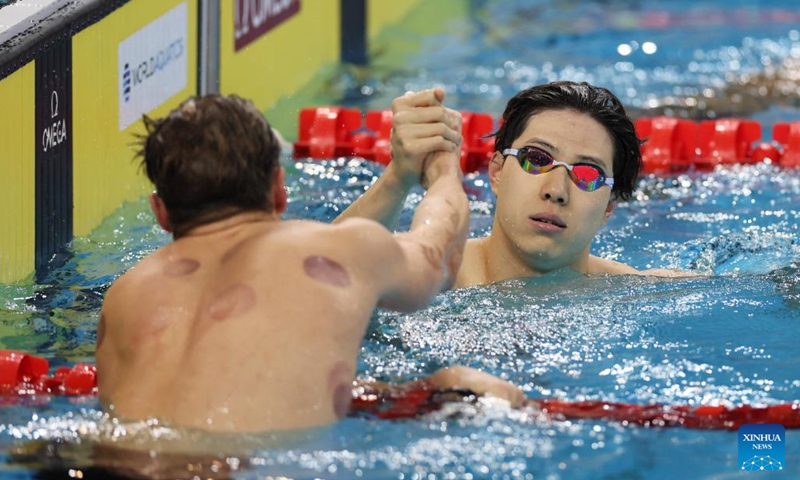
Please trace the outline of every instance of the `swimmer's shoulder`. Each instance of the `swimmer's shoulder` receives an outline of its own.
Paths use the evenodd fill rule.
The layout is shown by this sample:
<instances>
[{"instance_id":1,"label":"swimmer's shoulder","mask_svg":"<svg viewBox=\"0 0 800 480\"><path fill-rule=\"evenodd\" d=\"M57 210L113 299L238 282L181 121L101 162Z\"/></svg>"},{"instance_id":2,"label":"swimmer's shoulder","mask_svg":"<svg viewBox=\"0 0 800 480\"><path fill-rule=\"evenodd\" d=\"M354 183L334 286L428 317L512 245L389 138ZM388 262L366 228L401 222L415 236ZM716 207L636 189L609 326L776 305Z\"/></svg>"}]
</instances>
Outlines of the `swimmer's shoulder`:
<instances>
[{"instance_id":1,"label":"swimmer's shoulder","mask_svg":"<svg viewBox=\"0 0 800 480\"><path fill-rule=\"evenodd\" d=\"M146 256L113 281L105 295L104 299L119 297L126 298L144 294L149 291L163 289L166 281L170 263L179 263L195 258L174 241L160 247Z\"/></svg>"},{"instance_id":2,"label":"swimmer's shoulder","mask_svg":"<svg viewBox=\"0 0 800 480\"><path fill-rule=\"evenodd\" d=\"M680 270L657 268L638 271L637 272L638 275L648 276L667 277L700 277L705 276L694 272Z\"/></svg>"},{"instance_id":3,"label":"swimmer's shoulder","mask_svg":"<svg viewBox=\"0 0 800 480\"><path fill-rule=\"evenodd\" d=\"M103 315L108 317L111 312L110 318L114 319L118 317L117 313L124 313L127 305L140 301L146 291L156 285L163 284L158 279L154 278L160 270L158 266L159 260L154 252L143 259L114 280L104 294L102 310Z\"/></svg>"},{"instance_id":4,"label":"swimmer's shoulder","mask_svg":"<svg viewBox=\"0 0 800 480\"><path fill-rule=\"evenodd\" d=\"M336 264L349 272L353 280L359 283L368 283L370 287L380 290L393 281L391 272L406 258L401 239L403 234L394 234L377 221L360 218L349 218L333 225L310 221L293 221L285 231L284 241L292 242L293 237L298 240L293 245L293 254L306 256L305 261L313 258L317 261L323 260L327 264Z\"/></svg>"},{"instance_id":5,"label":"swimmer's shoulder","mask_svg":"<svg viewBox=\"0 0 800 480\"><path fill-rule=\"evenodd\" d=\"M119 291L125 292L139 285L146 284L152 281L154 277L159 275L163 261L166 256L162 253L163 247L162 248L148 255L118 277L112 282L107 291L105 296L106 300L110 295L114 295Z\"/></svg>"},{"instance_id":6,"label":"swimmer's shoulder","mask_svg":"<svg viewBox=\"0 0 800 480\"><path fill-rule=\"evenodd\" d=\"M338 261L353 265L374 262L384 263L392 259L402 258L403 254L399 239L403 234L395 235L380 223L372 220L360 218L349 218L335 224L328 224L305 220L286 221L282 231L280 243L294 246L293 252L323 255L329 255Z\"/></svg>"},{"instance_id":7,"label":"swimmer's shoulder","mask_svg":"<svg viewBox=\"0 0 800 480\"><path fill-rule=\"evenodd\" d=\"M286 227L283 232L292 235L309 235L309 238L315 238L319 235L330 239L336 237L356 243L384 242L393 241L393 233L381 224L373 220L362 218L347 218L335 224L329 224L306 220L295 220L284 222Z\"/></svg>"},{"instance_id":8,"label":"swimmer's shoulder","mask_svg":"<svg viewBox=\"0 0 800 480\"><path fill-rule=\"evenodd\" d=\"M612 275L641 274L640 271L623 263L612 260L590 255L588 260L586 273L592 275Z\"/></svg>"}]
</instances>

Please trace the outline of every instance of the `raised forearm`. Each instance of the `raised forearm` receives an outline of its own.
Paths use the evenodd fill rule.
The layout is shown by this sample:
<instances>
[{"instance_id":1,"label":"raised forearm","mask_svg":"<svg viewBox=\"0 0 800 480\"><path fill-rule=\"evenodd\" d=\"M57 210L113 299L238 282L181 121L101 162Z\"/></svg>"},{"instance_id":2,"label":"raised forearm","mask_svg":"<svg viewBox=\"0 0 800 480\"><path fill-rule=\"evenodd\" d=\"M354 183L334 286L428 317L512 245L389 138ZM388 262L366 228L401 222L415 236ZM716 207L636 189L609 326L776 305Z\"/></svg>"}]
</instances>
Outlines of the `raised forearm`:
<instances>
[{"instance_id":1,"label":"raised forearm","mask_svg":"<svg viewBox=\"0 0 800 480\"><path fill-rule=\"evenodd\" d=\"M443 107L444 91L440 89L433 89L404 95L392 101L392 132L391 139L393 159L383 174L367 192L340 215L334 222L356 217L375 220L392 230L401 212L409 191L422 180L422 172L435 152L460 152L461 138L461 115L456 111ZM426 180L430 180L427 172Z\"/></svg>"},{"instance_id":2,"label":"raised forearm","mask_svg":"<svg viewBox=\"0 0 800 480\"><path fill-rule=\"evenodd\" d=\"M417 208L412 223L410 233L418 238L420 242L434 254L443 266L445 279L444 288L450 288L459 269L464 246L467 237L469 217L469 208L462 182L462 173L451 152L443 152L438 154L434 164L426 170L426 175L430 181L428 192Z\"/></svg>"}]
</instances>

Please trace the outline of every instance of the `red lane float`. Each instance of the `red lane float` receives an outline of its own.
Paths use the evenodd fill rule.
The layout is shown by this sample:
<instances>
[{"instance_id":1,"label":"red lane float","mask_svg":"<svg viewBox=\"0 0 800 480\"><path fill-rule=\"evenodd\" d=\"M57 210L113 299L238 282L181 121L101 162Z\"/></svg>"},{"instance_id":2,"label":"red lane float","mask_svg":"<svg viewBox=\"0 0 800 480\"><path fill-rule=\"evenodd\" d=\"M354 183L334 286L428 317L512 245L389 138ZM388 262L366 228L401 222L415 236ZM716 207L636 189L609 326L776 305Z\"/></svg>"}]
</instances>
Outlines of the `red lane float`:
<instances>
[{"instance_id":1,"label":"red lane float","mask_svg":"<svg viewBox=\"0 0 800 480\"><path fill-rule=\"evenodd\" d=\"M305 109L300 112L298 141L294 145L294 151L296 156L315 158L332 158L353 155L353 133L361 127L361 114L358 110L335 107L322 107L313 109Z\"/></svg>"},{"instance_id":2,"label":"red lane float","mask_svg":"<svg viewBox=\"0 0 800 480\"><path fill-rule=\"evenodd\" d=\"M758 407L745 405L733 408L718 406L702 406L694 408L686 406L669 406L657 404L645 405L596 401L566 401L547 399L527 399L527 406L537 409L550 418L557 420L580 419L590 419L620 422L627 425L636 425L648 427L680 427L696 429L735 430L744 424L763 423L781 424L788 429L800 429L800 402ZM413 418L433 412L441 408L444 403L458 399L463 400L476 398L471 392L460 390L432 390L418 388L413 390L398 392L367 392L354 399L351 406L351 414L391 420Z\"/></svg>"},{"instance_id":3,"label":"red lane float","mask_svg":"<svg viewBox=\"0 0 800 480\"><path fill-rule=\"evenodd\" d=\"M773 136L774 140L784 145L784 151L779 163L783 166L794 167L800 167L800 122L792 122L790 123L776 123L773 128Z\"/></svg>"},{"instance_id":4,"label":"red lane float","mask_svg":"<svg viewBox=\"0 0 800 480\"><path fill-rule=\"evenodd\" d=\"M494 126L495 122L491 116L487 114L468 112L462 112L462 135L463 139L462 144L460 161L461 167L463 172L468 173L484 169L487 167L494 151L494 137L489 136L495 132Z\"/></svg>"},{"instance_id":5,"label":"red lane float","mask_svg":"<svg viewBox=\"0 0 800 480\"><path fill-rule=\"evenodd\" d=\"M651 427L682 427L698 429L723 429L734 430L746 423L769 423L782 424L786 429L800 428L800 402L758 407L745 405L733 408L718 406L702 406L694 408L686 406L642 405L596 401L566 401L547 399L528 399L528 405L557 420L570 419L597 419ZM48 376L49 363L46 359L14 351L0 350L0 396L58 395L75 396L97 394L97 373L95 365L79 363L71 367L58 367L52 376ZM375 392L368 391L354 398L351 405L350 414L368 416L383 419L401 419L414 418L439 410L445 403L475 398L474 393L464 390L431 390L424 387L407 390L399 389Z\"/></svg>"},{"instance_id":6,"label":"red lane float","mask_svg":"<svg viewBox=\"0 0 800 480\"><path fill-rule=\"evenodd\" d=\"M553 400L535 400L530 403L540 408L548 415L555 418L572 419L598 419L651 427L682 427L696 429L737 430L742 424L769 423L780 424L789 429L800 428L800 403L797 402L759 407L752 407L747 405L731 408L720 406L702 406L694 408L687 406L643 405L594 401L572 402Z\"/></svg>"},{"instance_id":7,"label":"red lane float","mask_svg":"<svg viewBox=\"0 0 800 480\"><path fill-rule=\"evenodd\" d=\"M705 121L701 122L698 132L697 153L695 164L700 167L711 168L717 165L741 163L752 163L750 153L750 145L761 138L761 125L754 121L729 118L724 119Z\"/></svg>"},{"instance_id":8,"label":"red lane float","mask_svg":"<svg viewBox=\"0 0 800 480\"><path fill-rule=\"evenodd\" d=\"M701 170L713 169L716 165L750 164L768 161L784 167L800 167L800 122L784 123L776 123L773 127L773 143L760 142L762 135L762 126L753 120L730 118L697 122L661 116L636 120L635 127L640 138L647 139L642 147L643 167L644 173L679 172L693 167Z\"/></svg>"},{"instance_id":9,"label":"red lane float","mask_svg":"<svg viewBox=\"0 0 800 480\"><path fill-rule=\"evenodd\" d=\"M693 168L704 170L713 169L716 165L748 164L768 161L785 167L800 167L800 122L776 123L772 130L773 143L760 142L762 135L762 126L753 120L732 118L709 120L699 122L664 116L638 118L634 123L638 136L646 140L642 147L643 173L666 173L683 171ZM344 156L357 156L386 165L391 161L391 136L392 112L388 110L372 110L363 115L359 110L337 107L304 108L300 113L298 139L294 146L294 159L328 159ZM480 171L486 168L494 152L494 138L489 135L495 132L497 123L491 115L473 112L462 112L462 135L461 168L466 173Z\"/></svg>"},{"instance_id":10,"label":"red lane float","mask_svg":"<svg viewBox=\"0 0 800 480\"><path fill-rule=\"evenodd\" d=\"M669 172L677 167L686 168L690 167L696 154L697 124L691 121L661 116L663 117L643 118L634 122L638 137L649 139L641 146L644 168L647 172L659 173Z\"/></svg>"},{"instance_id":11,"label":"red lane float","mask_svg":"<svg viewBox=\"0 0 800 480\"><path fill-rule=\"evenodd\" d=\"M382 111L370 111L366 113L365 122L367 131L374 132L373 142L366 141L362 144L360 150L364 158L373 160L384 165L388 165L391 160L391 134L393 113L387 109Z\"/></svg>"},{"instance_id":12,"label":"red lane float","mask_svg":"<svg viewBox=\"0 0 800 480\"><path fill-rule=\"evenodd\" d=\"M391 160L391 134L393 114L391 110L377 110L369 111L363 116L356 110L333 107L320 107L300 110L298 140L294 145L294 158L298 160L303 159L329 159L342 156L356 156L387 165ZM490 115L470 112L462 112L462 135L463 139L460 162L463 171L467 173L486 168L494 150L494 139L486 137L494 132L494 120Z\"/></svg>"},{"instance_id":13,"label":"red lane float","mask_svg":"<svg viewBox=\"0 0 800 480\"><path fill-rule=\"evenodd\" d=\"M46 359L14 351L0 350L0 395L95 395L97 391L97 377L95 365L79 363L71 367L60 367L56 369L52 376L49 376L49 363Z\"/></svg>"}]
</instances>

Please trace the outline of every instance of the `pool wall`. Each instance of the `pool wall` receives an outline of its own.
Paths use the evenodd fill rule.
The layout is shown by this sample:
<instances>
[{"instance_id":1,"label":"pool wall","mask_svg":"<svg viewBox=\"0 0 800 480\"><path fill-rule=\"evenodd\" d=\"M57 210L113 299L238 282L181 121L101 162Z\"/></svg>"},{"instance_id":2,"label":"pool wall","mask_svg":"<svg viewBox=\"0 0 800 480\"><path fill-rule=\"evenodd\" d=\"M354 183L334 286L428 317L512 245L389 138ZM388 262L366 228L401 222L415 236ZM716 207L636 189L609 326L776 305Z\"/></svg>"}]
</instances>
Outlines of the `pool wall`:
<instances>
[{"instance_id":1,"label":"pool wall","mask_svg":"<svg viewBox=\"0 0 800 480\"><path fill-rule=\"evenodd\" d=\"M27 28L0 29L0 198L4 206L0 222L0 283L16 283L45 273L74 235L86 236L125 201L139 199L150 188L134 159L136 134L142 134L141 115L162 116L190 95L217 92L251 98L264 111L296 93L327 68L342 61L356 63L367 60L369 41L390 25L400 22L422 1L341 0L320 2L308 0L240 0L217 2L210 0L55 0L25 21ZM9 9L25 6L25 0L0 10L0 27Z\"/></svg>"}]
</instances>

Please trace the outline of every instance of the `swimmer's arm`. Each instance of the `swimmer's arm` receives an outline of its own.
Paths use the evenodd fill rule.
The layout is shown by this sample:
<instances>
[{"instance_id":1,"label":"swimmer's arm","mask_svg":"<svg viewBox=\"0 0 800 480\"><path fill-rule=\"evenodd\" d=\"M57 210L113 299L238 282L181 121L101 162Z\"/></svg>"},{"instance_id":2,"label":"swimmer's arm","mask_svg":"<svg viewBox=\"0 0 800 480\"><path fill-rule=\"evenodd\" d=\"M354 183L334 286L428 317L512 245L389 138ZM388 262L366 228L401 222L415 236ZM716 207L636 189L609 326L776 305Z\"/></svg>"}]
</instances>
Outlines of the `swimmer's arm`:
<instances>
[{"instance_id":1,"label":"swimmer's arm","mask_svg":"<svg viewBox=\"0 0 800 480\"><path fill-rule=\"evenodd\" d=\"M419 92L412 92L397 98L392 102L393 124L391 139L393 159L379 179L358 199L339 216L333 223L337 223L348 218L366 218L377 221L389 229L393 229L400 215L405 199L412 188L423 182L423 174L427 161L438 151L460 152L461 139L461 117L459 113L443 106L444 93L443 89L432 89Z\"/></svg>"},{"instance_id":2,"label":"swimmer's arm","mask_svg":"<svg viewBox=\"0 0 800 480\"><path fill-rule=\"evenodd\" d=\"M627 275L651 276L664 277L682 277L697 276L697 273L679 270L658 268L643 270L638 270L623 263L594 256L590 256L588 274Z\"/></svg>"},{"instance_id":3,"label":"swimmer's arm","mask_svg":"<svg viewBox=\"0 0 800 480\"><path fill-rule=\"evenodd\" d=\"M376 295L376 306L401 312L410 312L426 307L440 290L445 277L442 262L433 262L426 260L426 254L431 258L435 256L435 251L411 240L403 240L403 234L393 234L377 222L361 218L350 218L333 227L344 233L342 244L349 245L350 257L349 264L353 266L357 276Z\"/></svg>"},{"instance_id":4,"label":"swimmer's arm","mask_svg":"<svg viewBox=\"0 0 800 480\"><path fill-rule=\"evenodd\" d=\"M507 400L514 409L526 405L527 398L522 390L512 383L495 376L479 370L463 366L454 366L441 369L427 377L400 384L391 384L383 382L355 382L354 391L357 395L370 394L401 395L405 392L416 389L435 390L466 390L478 396L487 396Z\"/></svg>"},{"instance_id":5,"label":"swimmer's arm","mask_svg":"<svg viewBox=\"0 0 800 480\"><path fill-rule=\"evenodd\" d=\"M379 302L379 306L404 311L411 311L426 306L436 294L452 287L460 267L467 236L469 213L468 202L462 186L462 172L452 157L454 153L438 152L425 173L431 183L427 193L416 209L409 232L393 236L402 253L393 261L394 268L388 277L391 284Z\"/></svg>"},{"instance_id":6,"label":"swimmer's arm","mask_svg":"<svg viewBox=\"0 0 800 480\"><path fill-rule=\"evenodd\" d=\"M650 269L638 271L635 274L643 276L671 277L689 277L700 276L698 273L681 270L668 269L658 268L653 268L655 269Z\"/></svg>"},{"instance_id":7,"label":"swimmer's arm","mask_svg":"<svg viewBox=\"0 0 800 480\"><path fill-rule=\"evenodd\" d=\"M523 391L517 386L494 375L475 369L463 366L455 366L439 370L425 380L435 389L466 389L480 396L489 396L506 400L510 402L511 406L516 408L524 405L526 397Z\"/></svg>"}]
</instances>

